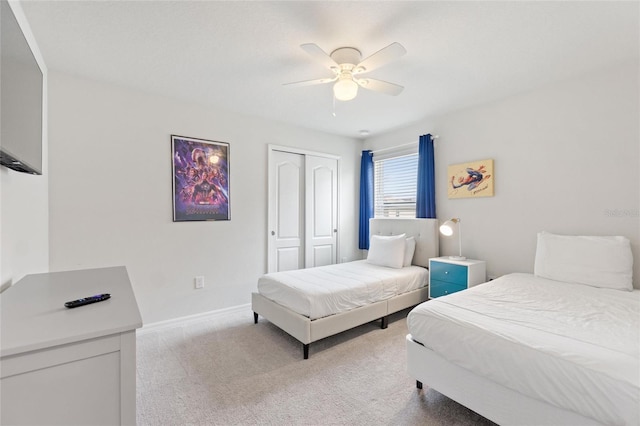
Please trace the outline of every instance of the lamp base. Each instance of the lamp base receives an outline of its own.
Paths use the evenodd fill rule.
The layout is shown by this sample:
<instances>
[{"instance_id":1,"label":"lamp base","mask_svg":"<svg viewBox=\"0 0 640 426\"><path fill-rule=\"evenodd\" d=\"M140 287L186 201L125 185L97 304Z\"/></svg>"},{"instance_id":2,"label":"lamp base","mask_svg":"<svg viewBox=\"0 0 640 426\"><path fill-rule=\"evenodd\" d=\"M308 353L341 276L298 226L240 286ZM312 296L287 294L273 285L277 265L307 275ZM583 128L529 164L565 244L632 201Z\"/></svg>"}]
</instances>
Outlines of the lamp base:
<instances>
[{"instance_id":1,"label":"lamp base","mask_svg":"<svg viewBox=\"0 0 640 426\"><path fill-rule=\"evenodd\" d=\"M466 257L462 256L449 256L447 257L451 260L466 260Z\"/></svg>"}]
</instances>

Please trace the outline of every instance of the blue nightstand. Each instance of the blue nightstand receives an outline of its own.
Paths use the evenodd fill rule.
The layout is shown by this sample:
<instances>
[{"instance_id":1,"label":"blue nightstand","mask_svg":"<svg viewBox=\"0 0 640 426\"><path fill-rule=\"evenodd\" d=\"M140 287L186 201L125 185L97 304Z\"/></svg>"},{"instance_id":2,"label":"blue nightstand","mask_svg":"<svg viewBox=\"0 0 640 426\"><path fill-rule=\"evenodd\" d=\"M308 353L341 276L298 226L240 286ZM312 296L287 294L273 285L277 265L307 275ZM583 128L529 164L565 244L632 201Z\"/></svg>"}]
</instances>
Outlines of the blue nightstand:
<instances>
[{"instance_id":1,"label":"blue nightstand","mask_svg":"<svg viewBox=\"0 0 640 426\"><path fill-rule=\"evenodd\" d=\"M441 257L429 259L429 299L434 298L464 290L475 285L486 282L486 262L484 261L470 259L460 260L455 260L448 257Z\"/></svg>"}]
</instances>

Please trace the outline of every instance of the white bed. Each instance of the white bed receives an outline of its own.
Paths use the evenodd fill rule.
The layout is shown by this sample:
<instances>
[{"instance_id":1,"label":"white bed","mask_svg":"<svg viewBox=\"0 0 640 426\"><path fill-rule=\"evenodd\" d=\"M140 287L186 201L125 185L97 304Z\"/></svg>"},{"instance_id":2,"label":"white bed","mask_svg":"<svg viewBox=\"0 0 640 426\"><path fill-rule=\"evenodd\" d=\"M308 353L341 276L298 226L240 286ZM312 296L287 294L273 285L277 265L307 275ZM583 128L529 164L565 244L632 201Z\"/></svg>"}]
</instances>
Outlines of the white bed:
<instances>
[{"instance_id":1,"label":"white bed","mask_svg":"<svg viewBox=\"0 0 640 426\"><path fill-rule=\"evenodd\" d=\"M404 234L415 239L415 252L410 266L396 269L359 261L302 270L273 273L261 277L258 283L258 292L252 293L252 305L255 323L261 315L303 343L303 357L308 358L310 343L380 318L382 328L386 328L388 315L420 303L427 299L428 259L439 254L438 233L438 221L434 219L370 219L370 235L387 236Z\"/></svg>"},{"instance_id":2,"label":"white bed","mask_svg":"<svg viewBox=\"0 0 640 426\"><path fill-rule=\"evenodd\" d=\"M344 312L425 287L428 282L428 270L419 266L410 266L397 269L371 264L364 260L339 264L329 265L322 267L267 274L259 279L258 288L260 294L277 303L313 320Z\"/></svg>"},{"instance_id":3,"label":"white bed","mask_svg":"<svg viewBox=\"0 0 640 426\"><path fill-rule=\"evenodd\" d=\"M414 308L408 316L408 369L420 388L424 383L493 421L502 424L640 425L640 290L627 291L618 289L597 287L583 282L566 282L540 276L545 266L536 263L536 274L510 274L462 292L431 300ZM578 281L598 275L598 271L581 271ZM562 268L562 276L569 269L556 263L553 275ZM609 267L608 271L630 270L630 264L623 268ZM561 249L562 262L572 262ZM539 248L536 258L537 263L542 257Z\"/></svg>"}]
</instances>

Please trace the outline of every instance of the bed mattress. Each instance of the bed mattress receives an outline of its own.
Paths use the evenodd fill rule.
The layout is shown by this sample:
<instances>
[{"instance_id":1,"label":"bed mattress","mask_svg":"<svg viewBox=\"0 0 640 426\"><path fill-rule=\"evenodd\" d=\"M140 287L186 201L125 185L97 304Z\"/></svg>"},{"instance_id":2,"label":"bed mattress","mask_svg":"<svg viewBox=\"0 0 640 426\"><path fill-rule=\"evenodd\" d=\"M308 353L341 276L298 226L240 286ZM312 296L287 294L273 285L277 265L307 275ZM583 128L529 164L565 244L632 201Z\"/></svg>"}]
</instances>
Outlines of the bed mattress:
<instances>
[{"instance_id":1,"label":"bed mattress","mask_svg":"<svg viewBox=\"0 0 640 426\"><path fill-rule=\"evenodd\" d=\"M628 292L560 282L536 277L530 274L511 274L464 291L428 301L414 308L408 316L408 326L411 337L455 364L518 392L610 425L640 425L640 291Z\"/></svg>"},{"instance_id":2,"label":"bed mattress","mask_svg":"<svg viewBox=\"0 0 640 426\"><path fill-rule=\"evenodd\" d=\"M312 320L339 313L396 296L426 286L428 282L428 270L422 267L412 266L397 269L374 265L362 260L313 268L272 273L262 276L258 282L258 292L265 297L298 313L308 317Z\"/></svg>"}]
</instances>

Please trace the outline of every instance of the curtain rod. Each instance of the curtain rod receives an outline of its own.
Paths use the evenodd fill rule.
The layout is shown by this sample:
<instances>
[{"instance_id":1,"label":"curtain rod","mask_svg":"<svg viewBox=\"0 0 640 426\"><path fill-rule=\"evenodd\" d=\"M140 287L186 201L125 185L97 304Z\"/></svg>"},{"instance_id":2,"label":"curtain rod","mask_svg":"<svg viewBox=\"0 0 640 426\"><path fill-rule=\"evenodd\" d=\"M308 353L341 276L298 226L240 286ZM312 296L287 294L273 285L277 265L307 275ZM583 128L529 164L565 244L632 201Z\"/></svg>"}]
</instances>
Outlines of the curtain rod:
<instances>
[{"instance_id":1,"label":"curtain rod","mask_svg":"<svg viewBox=\"0 0 640 426\"><path fill-rule=\"evenodd\" d=\"M414 145L418 142L409 142L411 143L407 143L400 145L398 145L393 147L383 148L376 150L372 151L373 154L379 153L391 150L396 150L400 148L412 145ZM434 140L439 139L439 135L432 135L432 139Z\"/></svg>"}]
</instances>

